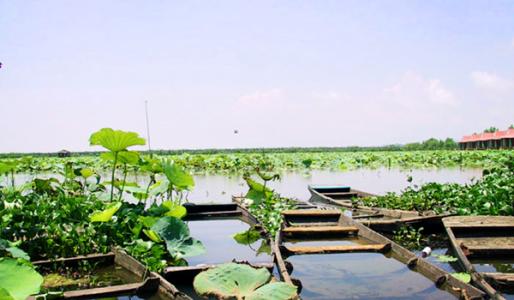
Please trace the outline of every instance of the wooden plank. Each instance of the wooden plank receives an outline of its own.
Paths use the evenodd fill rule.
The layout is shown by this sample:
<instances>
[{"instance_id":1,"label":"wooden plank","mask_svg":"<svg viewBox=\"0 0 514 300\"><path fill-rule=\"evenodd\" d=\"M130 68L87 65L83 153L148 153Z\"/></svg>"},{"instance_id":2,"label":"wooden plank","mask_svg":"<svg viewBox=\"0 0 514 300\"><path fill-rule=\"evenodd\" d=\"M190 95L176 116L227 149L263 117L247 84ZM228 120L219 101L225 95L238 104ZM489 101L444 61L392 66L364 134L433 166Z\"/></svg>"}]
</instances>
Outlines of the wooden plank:
<instances>
[{"instance_id":1,"label":"wooden plank","mask_svg":"<svg viewBox=\"0 0 514 300\"><path fill-rule=\"evenodd\" d=\"M110 260L114 261L115 255L113 252L110 252L105 254L98 253L78 256L65 258L61 258L46 260L41 260L33 262L34 263L31 264L40 266L45 265L57 263L72 263L85 260L89 261L102 260Z\"/></svg>"},{"instance_id":2,"label":"wooden plank","mask_svg":"<svg viewBox=\"0 0 514 300\"><path fill-rule=\"evenodd\" d=\"M391 248L391 244L369 244L367 245L335 245L313 246L284 246L286 252L293 254L309 254L332 253L338 253L361 252L387 252Z\"/></svg>"},{"instance_id":3,"label":"wooden plank","mask_svg":"<svg viewBox=\"0 0 514 300\"><path fill-rule=\"evenodd\" d=\"M514 236L510 237L479 237L461 238L457 238L458 244L470 251L486 251L493 252L496 250L505 252L506 251L510 251L514 252Z\"/></svg>"},{"instance_id":4,"label":"wooden plank","mask_svg":"<svg viewBox=\"0 0 514 300\"><path fill-rule=\"evenodd\" d=\"M512 285L514 286L514 273L498 273L488 272L485 272L481 273L481 275L489 279L496 281L501 282L505 284Z\"/></svg>"},{"instance_id":5,"label":"wooden plank","mask_svg":"<svg viewBox=\"0 0 514 300\"><path fill-rule=\"evenodd\" d=\"M338 224L338 222L288 222L288 225L294 227L304 227L308 226L312 227L325 226L337 226Z\"/></svg>"},{"instance_id":6,"label":"wooden plank","mask_svg":"<svg viewBox=\"0 0 514 300\"><path fill-rule=\"evenodd\" d=\"M354 233L358 232L358 228L351 226L311 226L313 227L307 226L309 227L288 227L283 229L282 232L285 234L338 234L336 233L343 234Z\"/></svg>"},{"instance_id":7,"label":"wooden plank","mask_svg":"<svg viewBox=\"0 0 514 300\"><path fill-rule=\"evenodd\" d=\"M489 216L467 216L465 217L459 216L445 218L445 226L454 228L471 227L477 227L481 228L486 227L514 227L514 217L510 216L497 216L493 217Z\"/></svg>"},{"instance_id":8,"label":"wooden plank","mask_svg":"<svg viewBox=\"0 0 514 300\"><path fill-rule=\"evenodd\" d=\"M293 217L320 216L336 216L336 217L341 215L341 211L339 210L329 209L325 210L319 209L304 209L300 210L286 210L281 213L285 217Z\"/></svg>"},{"instance_id":9,"label":"wooden plank","mask_svg":"<svg viewBox=\"0 0 514 300\"><path fill-rule=\"evenodd\" d=\"M70 299L71 298L77 299L84 298L88 298L105 297L123 294L133 294L143 285L140 283L134 283L130 284L126 284L107 287L89 289L85 290L79 290L64 292L64 298Z\"/></svg>"}]
</instances>

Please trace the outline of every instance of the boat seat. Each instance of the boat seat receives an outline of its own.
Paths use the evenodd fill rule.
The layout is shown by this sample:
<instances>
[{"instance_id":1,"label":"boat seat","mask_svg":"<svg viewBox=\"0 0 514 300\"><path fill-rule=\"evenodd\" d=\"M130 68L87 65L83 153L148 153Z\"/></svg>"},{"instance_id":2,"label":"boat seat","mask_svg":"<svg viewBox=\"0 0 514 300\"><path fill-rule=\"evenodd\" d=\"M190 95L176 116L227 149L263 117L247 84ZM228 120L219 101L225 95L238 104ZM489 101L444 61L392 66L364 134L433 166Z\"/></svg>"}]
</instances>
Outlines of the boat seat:
<instances>
[{"instance_id":1,"label":"boat seat","mask_svg":"<svg viewBox=\"0 0 514 300\"><path fill-rule=\"evenodd\" d=\"M367 245L335 245L313 246L285 246L283 247L286 252L290 254L310 254L333 253L339 253L362 252L386 252L390 250L391 246L390 244L369 244Z\"/></svg>"}]
</instances>

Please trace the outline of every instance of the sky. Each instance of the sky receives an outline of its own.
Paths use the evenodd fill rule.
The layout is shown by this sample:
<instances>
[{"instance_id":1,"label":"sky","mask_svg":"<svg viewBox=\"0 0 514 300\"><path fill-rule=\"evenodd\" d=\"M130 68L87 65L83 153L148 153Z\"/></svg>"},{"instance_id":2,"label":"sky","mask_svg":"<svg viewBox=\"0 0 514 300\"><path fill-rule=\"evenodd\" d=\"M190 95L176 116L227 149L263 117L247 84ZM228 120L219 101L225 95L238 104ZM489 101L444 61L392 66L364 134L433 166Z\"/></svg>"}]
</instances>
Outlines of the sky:
<instances>
[{"instance_id":1,"label":"sky","mask_svg":"<svg viewBox=\"0 0 514 300\"><path fill-rule=\"evenodd\" d=\"M506 128L514 122L514 1L173 1L0 1L0 152L51 152L61 150L99 150L88 143L90 134L104 127L138 132L146 138L145 105L147 100L150 125L151 147L155 149L238 148L260 147L380 145L420 141L431 137L460 139L463 135L481 131L490 126Z\"/></svg>"}]
</instances>

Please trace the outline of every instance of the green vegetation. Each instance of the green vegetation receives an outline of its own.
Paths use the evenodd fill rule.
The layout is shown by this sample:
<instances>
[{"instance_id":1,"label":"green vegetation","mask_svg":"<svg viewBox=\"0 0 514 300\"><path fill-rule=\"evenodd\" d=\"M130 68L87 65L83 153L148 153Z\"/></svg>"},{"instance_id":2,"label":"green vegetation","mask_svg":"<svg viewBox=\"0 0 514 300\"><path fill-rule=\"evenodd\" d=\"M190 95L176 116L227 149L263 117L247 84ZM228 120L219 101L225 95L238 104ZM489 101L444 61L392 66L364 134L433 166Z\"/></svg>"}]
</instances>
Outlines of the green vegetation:
<instances>
[{"instance_id":1,"label":"green vegetation","mask_svg":"<svg viewBox=\"0 0 514 300\"><path fill-rule=\"evenodd\" d=\"M372 152L307 152L285 153L247 153L225 154L188 154L157 156L149 156L139 155L139 160L134 159L121 165L121 172L126 170L129 174L144 173L162 174L161 160L170 161L194 174L242 174L254 171L264 165L276 172L312 170L345 170L361 168L378 168L385 167L406 169L415 168L431 168L454 167L481 168L495 166L499 160L512 155L512 150L464 151L444 150L435 150L433 151ZM113 165L112 155L102 154L101 157L90 156L65 158L47 157L25 157L18 159L0 160L0 176L5 175L5 183L11 184L15 173L34 174L48 173L64 175L66 170L65 166L73 166L75 171L79 166L90 171L94 170L95 174L86 174L94 177L99 174L105 174L113 170ZM122 186L123 175L119 180L114 182L116 190ZM116 162L117 171L120 171L119 162Z\"/></svg>"},{"instance_id":2,"label":"green vegetation","mask_svg":"<svg viewBox=\"0 0 514 300\"><path fill-rule=\"evenodd\" d=\"M500 130L496 127L492 126L490 127L485 129L484 132L485 133L493 133L498 131Z\"/></svg>"},{"instance_id":3,"label":"green vegetation","mask_svg":"<svg viewBox=\"0 0 514 300\"><path fill-rule=\"evenodd\" d=\"M193 283L195 291L202 297L208 298L221 299L260 300L268 299L273 300L281 300L294 299L297 295L297 287L283 282L272 282L272 277L269 271L263 267L257 269L245 264L229 263L220 265L200 273L196 276Z\"/></svg>"},{"instance_id":4,"label":"green vegetation","mask_svg":"<svg viewBox=\"0 0 514 300\"><path fill-rule=\"evenodd\" d=\"M83 161L65 160L55 166L57 176L48 178L36 178L21 185L8 184L0 188L0 238L16 242L12 244L0 243L0 251L6 251L11 254L23 255L12 246L19 246L32 259L49 259L96 253L106 253L114 246L126 247L127 251L145 263L153 270L159 270L168 265L187 264L184 258L200 254L205 250L201 242L190 236L188 227L181 219L187 211L181 204L183 200L182 193L195 185L191 175L178 165L170 161L148 157L141 157L137 152L126 150L130 146L144 144L144 140L135 133L103 129L91 135L91 145L101 145L107 149L95 163L87 163ZM150 184L141 188L136 182L126 182L128 168L148 175ZM14 174L11 166L30 165L33 161L28 157L19 160L4 162L2 170L11 178ZM108 181L102 181L101 170L97 170L98 165L111 167ZM122 201L124 193L131 196L133 202Z\"/></svg>"},{"instance_id":5,"label":"green vegetation","mask_svg":"<svg viewBox=\"0 0 514 300\"><path fill-rule=\"evenodd\" d=\"M389 193L383 196L370 197L361 200L364 205L397 209L401 209L423 211L431 210L437 213L443 213L448 212L463 215L512 215L514 211L513 209L514 189L514 155L511 154L501 158L497 163L495 167L490 168L483 171L483 177L479 180L464 185L454 184L449 184L429 183L420 187L414 186L408 187L401 194L393 193Z\"/></svg>"},{"instance_id":6,"label":"green vegetation","mask_svg":"<svg viewBox=\"0 0 514 300\"><path fill-rule=\"evenodd\" d=\"M407 225L405 225L393 232L393 240L404 247L408 249L414 250L418 249L422 247L423 237L422 233L423 229L422 227L416 229Z\"/></svg>"}]
</instances>

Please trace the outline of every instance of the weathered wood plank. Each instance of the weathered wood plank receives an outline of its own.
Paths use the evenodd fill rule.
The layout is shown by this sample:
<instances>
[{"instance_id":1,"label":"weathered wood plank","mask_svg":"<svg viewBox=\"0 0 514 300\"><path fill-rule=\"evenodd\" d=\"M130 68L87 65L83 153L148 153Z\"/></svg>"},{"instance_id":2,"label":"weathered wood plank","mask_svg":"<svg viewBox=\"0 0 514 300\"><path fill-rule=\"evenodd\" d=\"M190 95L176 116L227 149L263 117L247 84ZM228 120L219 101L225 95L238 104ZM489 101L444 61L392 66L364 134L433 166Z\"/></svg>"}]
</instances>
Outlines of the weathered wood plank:
<instances>
[{"instance_id":1,"label":"weathered wood plank","mask_svg":"<svg viewBox=\"0 0 514 300\"><path fill-rule=\"evenodd\" d=\"M308 226L306 227L291 227L285 228L281 231L286 235L291 234L341 234L357 233L359 229L353 226Z\"/></svg>"},{"instance_id":2,"label":"weathered wood plank","mask_svg":"<svg viewBox=\"0 0 514 300\"><path fill-rule=\"evenodd\" d=\"M489 216L468 216L464 217L460 216L454 216L445 218L445 226L454 228L469 227L514 227L514 217L510 216L497 216L493 217Z\"/></svg>"},{"instance_id":3,"label":"weathered wood plank","mask_svg":"<svg viewBox=\"0 0 514 300\"><path fill-rule=\"evenodd\" d=\"M297 254L309 254L332 253L337 253L360 252L386 252L390 249L391 245L389 244L371 244L367 245L335 245L313 246L284 246L288 253Z\"/></svg>"},{"instance_id":4,"label":"weathered wood plank","mask_svg":"<svg viewBox=\"0 0 514 300\"><path fill-rule=\"evenodd\" d=\"M505 284L512 285L514 285L514 274L512 273L496 273L488 272L485 272L481 273L481 275L487 278L491 279L495 281L501 282Z\"/></svg>"},{"instance_id":5,"label":"weathered wood plank","mask_svg":"<svg viewBox=\"0 0 514 300\"><path fill-rule=\"evenodd\" d=\"M329 209L325 210L319 209L305 209L301 210L286 210L281 213L285 217L299 217L316 216L314 217L321 216L336 216L336 217L341 215L341 211L339 210Z\"/></svg>"}]
</instances>

